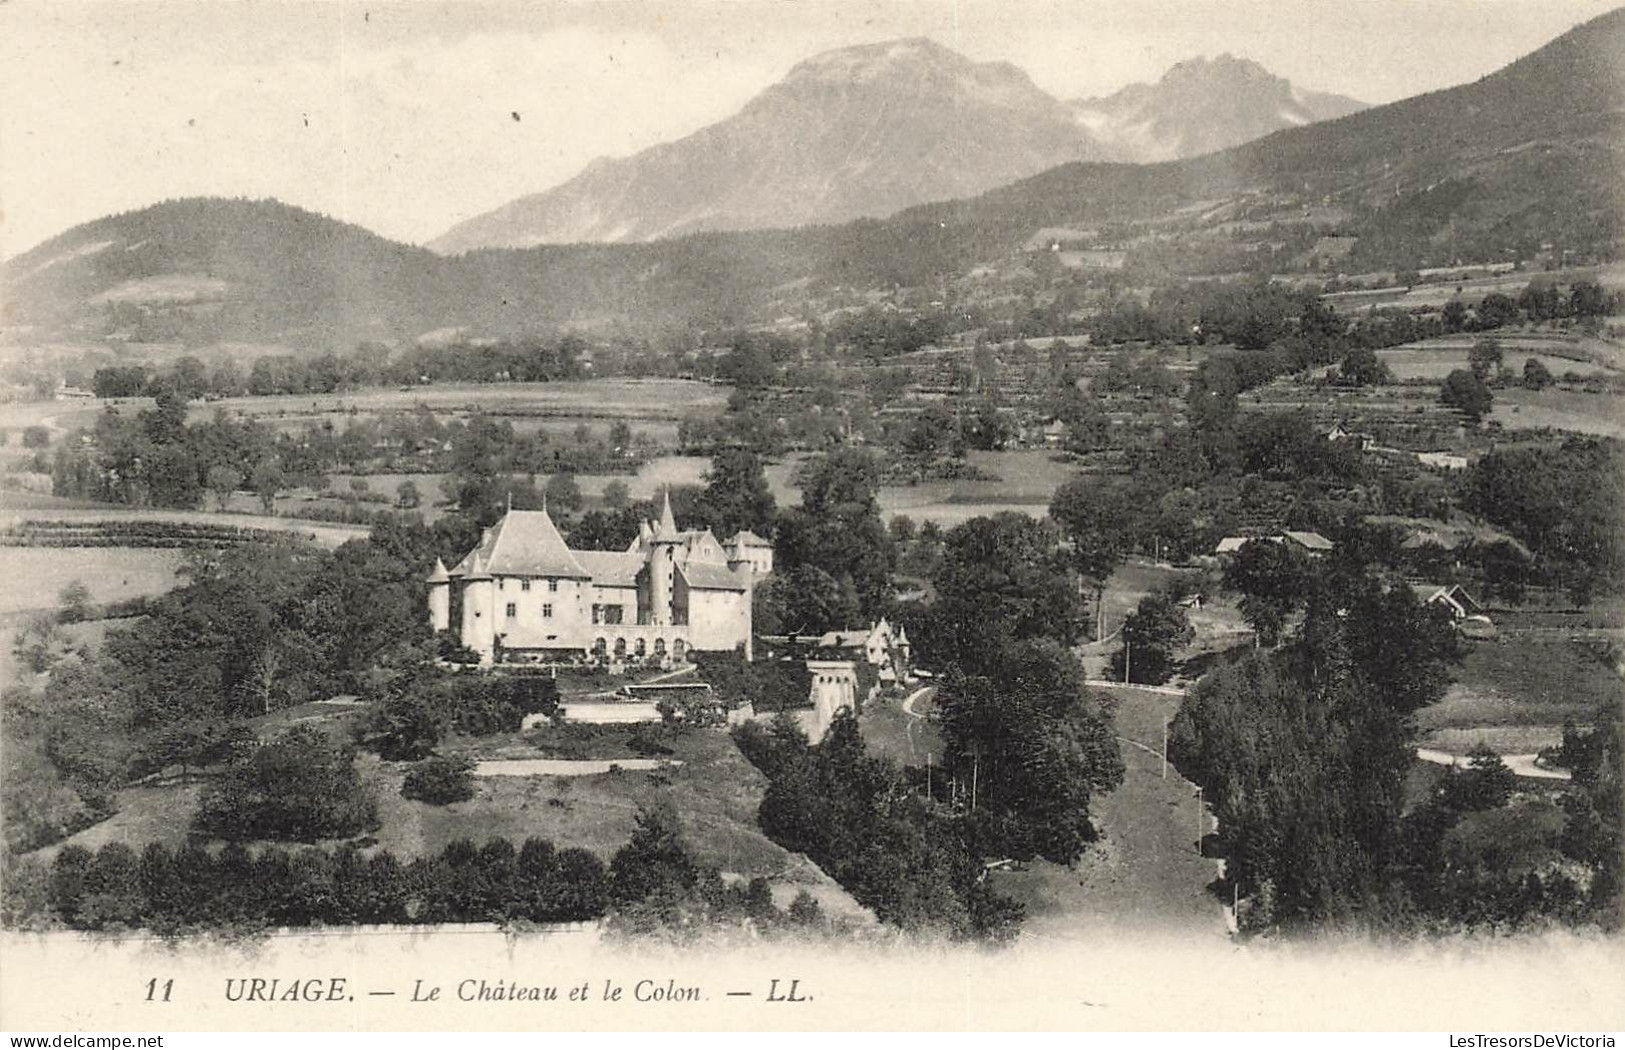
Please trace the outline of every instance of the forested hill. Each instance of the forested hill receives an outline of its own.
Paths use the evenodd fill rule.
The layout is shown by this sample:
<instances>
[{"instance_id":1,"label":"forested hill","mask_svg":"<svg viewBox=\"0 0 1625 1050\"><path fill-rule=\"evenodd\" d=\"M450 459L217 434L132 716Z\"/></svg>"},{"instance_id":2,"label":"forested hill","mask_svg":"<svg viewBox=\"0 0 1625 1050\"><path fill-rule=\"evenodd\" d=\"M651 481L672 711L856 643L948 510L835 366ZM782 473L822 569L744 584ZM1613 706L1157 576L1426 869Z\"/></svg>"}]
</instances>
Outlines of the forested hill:
<instances>
[{"instance_id":1,"label":"forested hill","mask_svg":"<svg viewBox=\"0 0 1625 1050\"><path fill-rule=\"evenodd\" d=\"M628 320L644 327L686 321L727 323L782 310L810 287L915 285L1007 258L1043 227L1064 227L1170 245L1174 255L1195 256L1200 245L1232 242L1237 223L1281 224L1314 210L1333 215L1329 230L1359 238L1343 267L1347 272L1519 257L1551 241L1584 256L1617 256L1625 234L1621 172L1625 170L1625 8L1593 20L1496 73L1469 84L1278 134L1219 154L1158 165L1070 164L972 199L915 207L890 218L799 230L703 234L640 245L580 245L480 251L449 260L277 202L194 200L171 202L82 225L5 264L6 328L38 341L53 336L346 345L363 338L407 337L462 324L491 335Z\"/></svg>"}]
</instances>

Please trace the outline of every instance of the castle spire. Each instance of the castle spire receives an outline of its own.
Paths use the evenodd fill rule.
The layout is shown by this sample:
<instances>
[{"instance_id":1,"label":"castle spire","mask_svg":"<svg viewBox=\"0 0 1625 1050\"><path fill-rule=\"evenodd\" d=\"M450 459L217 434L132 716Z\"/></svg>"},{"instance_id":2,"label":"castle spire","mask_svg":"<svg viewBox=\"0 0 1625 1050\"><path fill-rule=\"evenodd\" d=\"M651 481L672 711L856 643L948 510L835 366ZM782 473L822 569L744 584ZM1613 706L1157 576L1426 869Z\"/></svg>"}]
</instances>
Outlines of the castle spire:
<instances>
[{"instance_id":1,"label":"castle spire","mask_svg":"<svg viewBox=\"0 0 1625 1050\"><path fill-rule=\"evenodd\" d=\"M669 538L673 538L678 535L671 504L669 486L665 491L661 518L659 528L659 533Z\"/></svg>"}]
</instances>

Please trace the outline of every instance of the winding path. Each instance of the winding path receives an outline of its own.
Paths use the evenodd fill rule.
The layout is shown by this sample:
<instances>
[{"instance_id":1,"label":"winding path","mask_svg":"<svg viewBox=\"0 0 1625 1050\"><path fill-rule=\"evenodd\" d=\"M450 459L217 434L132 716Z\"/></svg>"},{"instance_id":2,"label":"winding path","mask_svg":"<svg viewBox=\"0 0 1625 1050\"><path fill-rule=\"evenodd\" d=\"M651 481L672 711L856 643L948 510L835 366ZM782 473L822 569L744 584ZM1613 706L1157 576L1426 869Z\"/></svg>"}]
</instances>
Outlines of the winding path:
<instances>
[{"instance_id":1,"label":"winding path","mask_svg":"<svg viewBox=\"0 0 1625 1050\"><path fill-rule=\"evenodd\" d=\"M1501 761L1515 774L1522 777L1542 779L1569 780L1573 778L1569 770L1542 767L1537 764L1538 754L1500 754ZM1465 769L1471 762L1470 756L1455 755L1434 749L1418 748L1415 755L1418 760Z\"/></svg>"}]
</instances>

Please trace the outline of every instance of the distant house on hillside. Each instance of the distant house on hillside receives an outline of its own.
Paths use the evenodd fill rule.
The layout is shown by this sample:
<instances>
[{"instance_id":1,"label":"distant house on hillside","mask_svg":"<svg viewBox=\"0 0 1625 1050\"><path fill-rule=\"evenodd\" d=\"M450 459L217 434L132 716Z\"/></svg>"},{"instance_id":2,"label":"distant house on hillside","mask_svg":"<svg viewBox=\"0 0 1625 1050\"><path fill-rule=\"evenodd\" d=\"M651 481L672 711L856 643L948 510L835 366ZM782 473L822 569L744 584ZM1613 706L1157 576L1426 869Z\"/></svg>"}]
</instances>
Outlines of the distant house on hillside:
<instances>
[{"instance_id":1,"label":"distant house on hillside","mask_svg":"<svg viewBox=\"0 0 1625 1050\"><path fill-rule=\"evenodd\" d=\"M1446 471L1464 470L1469 466L1469 461L1465 456L1444 452L1417 452L1416 457L1417 461L1423 465Z\"/></svg>"},{"instance_id":2,"label":"distant house on hillside","mask_svg":"<svg viewBox=\"0 0 1625 1050\"><path fill-rule=\"evenodd\" d=\"M1325 436L1328 442L1352 441L1357 449L1365 451L1371 448L1375 443L1375 439L1371 434L1348 429L1342 422L1338 422L1329 429Z\"/></svg>"},{"instance_id":3,"label":"distant house on hillside","mask_svg":"<svg viewBox=\"0 0 1625 1050\"><path fill-rule=\"evenodd\" d=\"M1486 638L1495 636L1496 630L1494 623L1484 611L1484 607L1459 584L1411 583L1412 589L1425 606L1446 608L1458 630L1468 638Z\"/></svg>"},{"instance_id":4,"label":"distant house on hillside","mask_svg":"<svg viewBox=\"0 0 1625 1050\"><path fill-rule=\"evenodd\" d=\"M1483 616L1484 607L1459 584L1442 584L1415 582L1410 585L1418 598L1426 605L1440 605L1450 610L1453 620L1464 620L1473 616Z\"/></svg>"},{"instance_id":5,"label":"distant house on hillside","mask_svg":"<svg viewBox=\"0 0 1625 1050\"><path fill-rule=\"evenodd\" d=\"M1319 533L1310 531L1293 531L1289 530L1282 533L1280 540L1307 553L1314 558L1330 554L1334 548L1333 542Z\"/></svg>"},{"instance_id":6,"label":"distant house on hillside","mask_svg":"<svg viewBox=\"0 0 1625 1050\"><path fill-rule=\"evenodd\" d=\"M1286 530L1278 534L1251 536L1231 536L1221 539L1214 550L1215 555L1221 557L1232 556L1248 543L1258 541L1286 544L1313 557L1320 557L1330 553L1334 548L1334 542L1315 532Z\"/></svg>"},{"instance_id":7,"label":"distant house on hillside","mask_svg":"<svg viewBox=\"0 0 1625 1050\"><path fill-rule=\"evenodd\" d=\"M1273 536L1228 536L1221 539L1215 548L1214 554L1221 557L1236 554L1245 544L1256 541L1279 542L1279 537Z\"/></svg>"}]
</instances>

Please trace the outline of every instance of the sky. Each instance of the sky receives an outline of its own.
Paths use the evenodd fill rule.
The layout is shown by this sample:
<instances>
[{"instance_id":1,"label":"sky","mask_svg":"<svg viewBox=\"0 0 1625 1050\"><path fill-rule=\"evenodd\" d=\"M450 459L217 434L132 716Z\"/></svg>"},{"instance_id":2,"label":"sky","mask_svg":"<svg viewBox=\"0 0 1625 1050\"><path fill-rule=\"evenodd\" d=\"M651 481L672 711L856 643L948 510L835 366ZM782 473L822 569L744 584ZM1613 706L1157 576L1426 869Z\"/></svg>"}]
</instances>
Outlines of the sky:
<instances>
[{"instance_id":1,"label":"sky","mask_svg":"<svg viewBox=\"0 0 1625 1050\"><path fill-rule=\"evenodd\" d=\"M1301 86L1380 103L1476 79L1619 4L1620 0L791 0L533 0L495 3L377 0L0 0L0 258L15 255L75 224L169 198L196 195L275 197L412 243L429 240L460 220L561 183L598 156L628 154L726 118L805 57L839 46L925 35L976 60L1007 60L1025 69L1039 86L1063 98L1107 94L1135 81L1153 81L1178 60L1226 52L1250 58Z\"/></svg>"}]
</instances>

